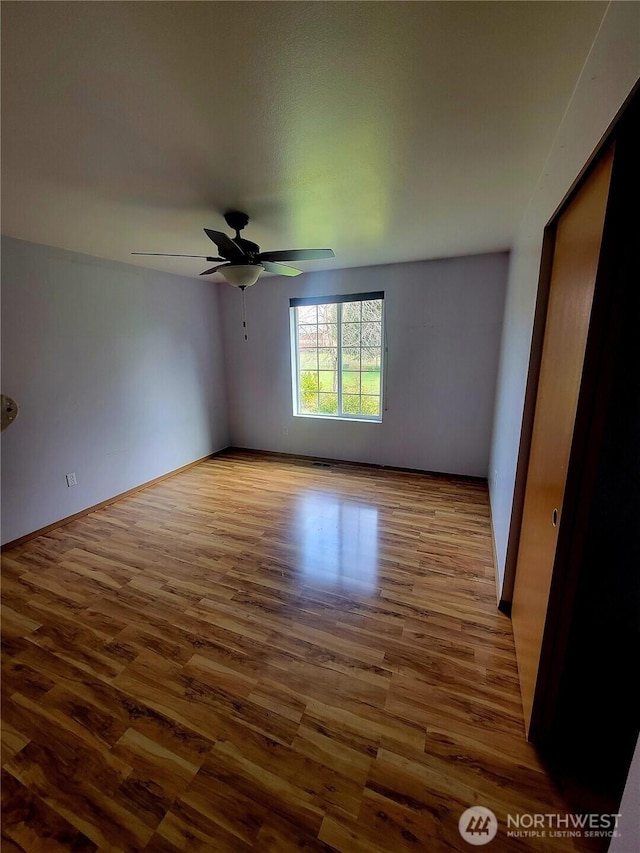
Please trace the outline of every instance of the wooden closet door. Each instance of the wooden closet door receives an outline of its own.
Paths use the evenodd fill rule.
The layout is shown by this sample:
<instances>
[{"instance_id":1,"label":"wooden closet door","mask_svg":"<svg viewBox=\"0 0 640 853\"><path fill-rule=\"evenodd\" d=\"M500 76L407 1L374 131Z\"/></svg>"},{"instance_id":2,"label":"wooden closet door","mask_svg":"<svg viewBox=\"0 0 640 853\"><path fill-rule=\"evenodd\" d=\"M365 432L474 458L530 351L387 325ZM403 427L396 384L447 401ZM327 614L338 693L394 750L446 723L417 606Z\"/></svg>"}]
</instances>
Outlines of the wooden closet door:
<instances>
[{"instance_id":1,"label":"wooden closet door","mask_svg":"<svg viewBox=\"0 0 640 853\"><path fill-rule=\"evenodd\" d=\"M528 471L512 608L512 619L526 730L529 735L539 671L539 665L559 528L562 521L563 500L582 374L613 159L613 149L609 149L599 160L558 220Z\"/></svg>"}]
</instances>

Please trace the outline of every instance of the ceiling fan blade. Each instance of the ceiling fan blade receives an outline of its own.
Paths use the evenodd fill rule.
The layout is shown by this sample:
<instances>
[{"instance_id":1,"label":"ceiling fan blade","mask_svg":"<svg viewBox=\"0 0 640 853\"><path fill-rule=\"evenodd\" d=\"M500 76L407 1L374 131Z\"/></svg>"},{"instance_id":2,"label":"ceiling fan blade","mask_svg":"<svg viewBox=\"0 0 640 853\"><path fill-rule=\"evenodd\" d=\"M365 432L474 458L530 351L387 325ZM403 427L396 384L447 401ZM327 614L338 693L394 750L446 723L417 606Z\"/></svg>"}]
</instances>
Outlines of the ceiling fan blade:
<instances>
[{"instance_id":1,"label":"ceiling fan blade","mask_svg":"<svg viewBox=\"0 0 640 853\"><path fill-rule=\"evenodd\" d=\"M200 275L207 275L215 273L217 271L222 268L229 265L227 264L229 263L224 263L209 269L199 274Z\"/></svg>"},{"instance_id":2,"label":"ceiling fan blade","mask_svg":"<svg viewBox=\"0 0 640 853\"><path fill-rule=\"evenodd\" d=\"M288 261L286 260L297 261L336 257L334 251L330 249L295 249L293 250L283 250L263 252L256 257L260 261Z\"/></svg>"},{"instance_id":3,"label":"ceiling fan blade","mask_svg":"<svg viewBox=\"0 0 640 853\"><path fill-rule=\"evenodd\" d=\"M243 250L229 237L226 233L204 228L204 232L216 245L223 256L228 259L244 259L246 256Z\"/></svg>"},{"instance_id":4,"label":"ceiling fan blade","mask_svg":"<svg viewBox=\"0 0 640 853\"><path fill-rule=\"evenodd\" d=\"M175 257L183 257L204 259L210 261L224 261L224 259L215 257L183 254L163 253L131 252L132 255L154 256Z\"/></svg>"},{"instance_id":5,"label":"ceiling fan blade","mask_svg":"<svg viewBox=\"0 0 640 853\"><path fill-rule=\"evenodd\" d=\"M302 270L280 264L267 261L261 260L261 265L264 267L265 271L280 275L289 276L296 276L302 273Z\"/></svg>"}]
</instances>

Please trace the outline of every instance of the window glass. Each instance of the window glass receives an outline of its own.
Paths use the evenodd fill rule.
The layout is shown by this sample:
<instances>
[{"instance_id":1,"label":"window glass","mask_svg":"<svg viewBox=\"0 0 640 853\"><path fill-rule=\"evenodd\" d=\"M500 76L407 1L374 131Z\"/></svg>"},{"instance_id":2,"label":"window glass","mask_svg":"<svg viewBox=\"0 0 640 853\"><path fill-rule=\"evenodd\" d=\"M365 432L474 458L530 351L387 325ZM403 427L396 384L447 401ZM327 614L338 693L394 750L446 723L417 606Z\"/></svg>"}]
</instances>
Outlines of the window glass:
<instances>
[{"instance_id":1,"label":"window glass","mask_svg":"<svg viewBox=\"0 0 640 853\"><path fill-rule=\"evenodd\" d=\"M380 293L380 298L352 297L334 297L335 301L306 304L307 300L292 300L292 352L294 403L294 414L381 421L382 417L383 369L383 299Z\"/></svg>"}]
</instances>

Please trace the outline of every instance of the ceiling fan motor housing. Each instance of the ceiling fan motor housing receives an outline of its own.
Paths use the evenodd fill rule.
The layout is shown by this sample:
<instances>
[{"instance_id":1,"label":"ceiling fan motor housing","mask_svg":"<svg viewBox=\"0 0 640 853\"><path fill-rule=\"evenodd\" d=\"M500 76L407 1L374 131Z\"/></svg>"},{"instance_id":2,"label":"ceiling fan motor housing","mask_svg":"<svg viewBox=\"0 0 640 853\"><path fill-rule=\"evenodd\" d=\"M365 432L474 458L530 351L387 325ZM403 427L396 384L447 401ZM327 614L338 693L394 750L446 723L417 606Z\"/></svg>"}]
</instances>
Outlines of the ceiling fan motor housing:
<instances>
[{"instance_id":1,"label":"ceiling fan motor housing","mask_svg":"<svg viewBox=\"0 0 640 853\"><path fill-rule=\"evenodd\" d=\"M224 218L229 227L236 231L240 231L245 228L249 221L249 216L244 212L233 210L231 210L224 213Z\"/></svg>"},{"instance_id":2,"label":"ceiling fan motor housing","mask_svg":"<svg viewBox=\"0 0 640 853\"><path fill-rule=\"evenodd\" d=\"M254 258L260 251L260 245L241 237L239 232L245 228L249 222L249 216L244 212L235 210L231 210L224 213L224 218L228 226L236 232L236 236L233 238L233 242L241 248L244 254L248 256L248 263L255 263Z\"/></svg>"}]
</instances>

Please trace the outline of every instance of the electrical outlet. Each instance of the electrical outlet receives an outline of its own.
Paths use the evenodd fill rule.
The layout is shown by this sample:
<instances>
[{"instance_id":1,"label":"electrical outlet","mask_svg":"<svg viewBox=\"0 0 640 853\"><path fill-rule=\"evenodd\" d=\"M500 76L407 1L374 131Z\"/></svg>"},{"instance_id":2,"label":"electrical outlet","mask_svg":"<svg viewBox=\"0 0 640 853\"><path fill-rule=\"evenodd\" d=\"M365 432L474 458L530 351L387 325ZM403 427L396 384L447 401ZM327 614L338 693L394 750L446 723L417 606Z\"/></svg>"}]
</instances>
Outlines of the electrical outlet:
<instances>
[{"instance_id":1,"label":"electrical outlet","mask_svg":"<svg viewBox=\"0 0 640 853\"><path fill-rule=\"evenodd\" d=\"M66 473L66 478L67 486L69 487L77 485L77 481L76 474L74 473L68 473L67 475Z\"/></svg>"}]
</instances>

